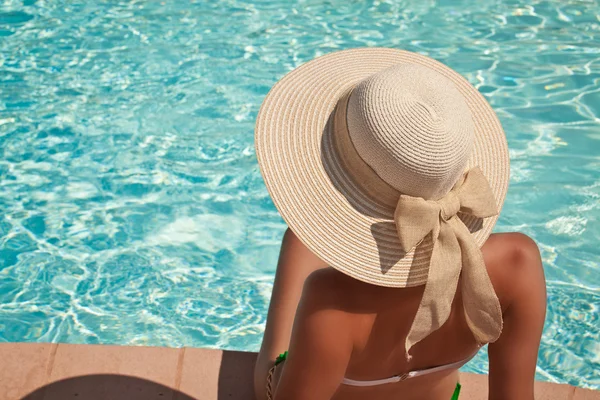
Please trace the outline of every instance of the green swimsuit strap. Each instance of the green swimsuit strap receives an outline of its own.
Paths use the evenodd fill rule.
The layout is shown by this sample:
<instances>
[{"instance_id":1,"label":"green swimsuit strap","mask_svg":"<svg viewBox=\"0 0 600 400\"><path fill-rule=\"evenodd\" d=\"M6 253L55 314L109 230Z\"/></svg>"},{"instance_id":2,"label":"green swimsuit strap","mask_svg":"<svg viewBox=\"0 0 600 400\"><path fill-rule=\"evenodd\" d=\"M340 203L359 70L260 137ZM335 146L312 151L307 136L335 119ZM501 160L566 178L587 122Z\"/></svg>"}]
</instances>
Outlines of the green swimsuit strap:
<instances>
[{"instance_id":1,"label":"green swimsuit strap","mask_svg":"<svg viewBox=\"0 0 600 400\"><path fill-rule=\"evenodd\" d=\"M286 351L277 357L273 366L269 371L267 376L266 389L267 400L273 400L272 381L273 375L275 370L277 366L283 362L287 358L288 352Z\"/></svg>"},{"instance_id":2,"label":"green swimsuit strap","mask_svg":"<svg viewBox=\"0 0 600 400\"><path fill-rule=\"evenodd\" d=\"M451 400L458 400L461 388L461 387L460 383L457 383L455 390L451 398Z\"/></svg>"}]
</instances>

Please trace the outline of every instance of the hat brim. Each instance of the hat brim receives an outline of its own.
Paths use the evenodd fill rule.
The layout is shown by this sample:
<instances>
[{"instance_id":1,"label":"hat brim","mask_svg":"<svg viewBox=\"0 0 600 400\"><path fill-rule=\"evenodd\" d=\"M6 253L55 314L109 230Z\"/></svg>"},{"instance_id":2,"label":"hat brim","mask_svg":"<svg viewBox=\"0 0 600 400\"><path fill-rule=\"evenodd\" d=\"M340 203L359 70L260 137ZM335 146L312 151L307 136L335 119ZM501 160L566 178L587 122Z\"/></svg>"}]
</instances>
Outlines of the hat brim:
<instances>
[{"instance_id":1,"label":"hat brim","mask_svg":"<svg viewBox=\"0 0 600 400\"><path fill-rule=\"evenodd\" d=\"M475 142L467 167L479 166L488 180L500 210L506 195L509 179L509 163L508 148L504 132L495 113L482 95L462 76L447 66L423 55L402 50L383 48L360 48L334 52L317 58L288 73L270 90L259 111L255 131L255 142L258 161L267 189L281 215L291 229L308 248L329 265L352 277L371 284L392 287L406 287L426 284L432 245L428 238L408 253L402 252L393 220L393 209L387 208L360 188L344 170L330 143L332 114L341 97L363 79L395 64L408 63L423 65L440 73L452 80L470 108L475 128ZM497 216L478 221L467 217L462 219L472 232L475 241L480 247L487 240L497 220Z\"/></svg>"}]
</instances>

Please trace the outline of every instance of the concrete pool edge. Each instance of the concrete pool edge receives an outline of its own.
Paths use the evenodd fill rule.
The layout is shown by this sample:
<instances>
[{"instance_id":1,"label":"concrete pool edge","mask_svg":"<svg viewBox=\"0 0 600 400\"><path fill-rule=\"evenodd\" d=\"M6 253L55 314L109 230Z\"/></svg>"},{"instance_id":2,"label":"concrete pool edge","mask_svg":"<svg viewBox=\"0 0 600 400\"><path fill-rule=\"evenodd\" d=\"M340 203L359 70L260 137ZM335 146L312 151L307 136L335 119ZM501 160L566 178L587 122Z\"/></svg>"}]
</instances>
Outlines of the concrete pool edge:
<instances>
[{"instance_id":1,"label":"concrete pool edge","mask_svg":"<svg viewBox=\"0 0 600 400\"><path fill-rule=\"evenodd\" d=\"M195 348L177 348L31 343L0 343L0 400L55 400L69 398L89 400L112 399L222 400L252 399L252 370L256 354L252 353ZM537 381L536 386L536 399L585 400L600 399L600 391L593 391L566 385ZM487 398L487 379L485 375L461 373L462 392L460 400L478 400Z\"/></svg>"}]
</instances>

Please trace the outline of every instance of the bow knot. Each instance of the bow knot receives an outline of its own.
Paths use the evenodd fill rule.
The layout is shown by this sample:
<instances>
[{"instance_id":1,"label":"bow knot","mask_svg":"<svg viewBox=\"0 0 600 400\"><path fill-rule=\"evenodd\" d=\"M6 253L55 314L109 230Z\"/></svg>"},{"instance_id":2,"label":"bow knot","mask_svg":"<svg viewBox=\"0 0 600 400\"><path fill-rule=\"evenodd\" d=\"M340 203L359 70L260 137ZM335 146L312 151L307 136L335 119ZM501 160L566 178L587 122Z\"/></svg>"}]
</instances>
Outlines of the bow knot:
<instances>
[{"instance_id":1,"label":"bow knot","mask_svg":"<svg viewBox=\"0 0 600 400\"><path fill-rule=\"evenodd\" d=\"M445 196L436 202L440 205L440 215L443 220L447 221L456 215L460 209L461 205L460 200L456 193L453 191L451 191Z\"/></svg>"},{"instance_id":2,"label":"bow knot","mask_svg":"<svg viewBox=\"0 0 600 400\"><path fill-rule=\"evenodd\" d=\"M406 352L415 344L443 325L448 318L461 272L464 278L461 285L464 300L463 305L467 322L476 339L481 343L491 342L497 339L502 328L502 318L500 306L487 272L480 249L469 230L462 220L454 217L459 212L479 218L489 217L498 214L496 200L487 180L480 169L476 167L467 172L445 196L437 200L426 200L422 198L403 195L400 196L394 216L401 247L407 253L430 234L433 245L429 267L428 278L420 305L406 340Z\"/></svg>"},{"instance_id":3,"label":"bow knot","mask_svg":"<svg viewBox=\"0 0 600 400\"><path fill-rule=\"evenodd\" d=\"M445 196L438 200L428 200L418 197L401 195L395 211L394 218L401 246L404 251L408 252L424 239L431 231L434 235L433 240L437 240L441 224L447 224L459 211L480 218L489 217L498 214L495 198L487 180L479 168L475 167L467 172Z\"/></svg>"}]
</instances>

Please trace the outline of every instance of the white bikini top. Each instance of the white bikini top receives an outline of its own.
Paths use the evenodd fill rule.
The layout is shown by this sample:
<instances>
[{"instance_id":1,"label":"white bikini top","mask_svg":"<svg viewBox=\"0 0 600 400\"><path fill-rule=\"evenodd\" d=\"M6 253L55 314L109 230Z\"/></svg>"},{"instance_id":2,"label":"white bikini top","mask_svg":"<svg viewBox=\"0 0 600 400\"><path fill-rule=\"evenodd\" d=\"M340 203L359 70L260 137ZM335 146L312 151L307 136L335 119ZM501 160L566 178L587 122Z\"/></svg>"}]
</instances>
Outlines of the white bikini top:
<instances>
[{"instance_id":1,"label":"white bikini top","mask_svg":"<svg viewBox=\"0 0 600 400\"><path fill-rule=\"evenodd\" d=\"M463 366L475 356L481 347L479 347L476 352L469 357L463 360L457 362L436 367L413 371L400 375L393 376L389 378L384 379L363 381L344 378L342 384L353 386L375 386L390 383L396 383L411 378L451 369L457 369Z\"/></svg>"}]
</instances>

